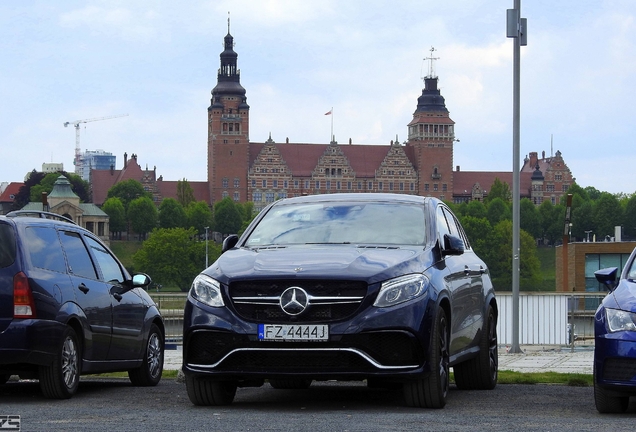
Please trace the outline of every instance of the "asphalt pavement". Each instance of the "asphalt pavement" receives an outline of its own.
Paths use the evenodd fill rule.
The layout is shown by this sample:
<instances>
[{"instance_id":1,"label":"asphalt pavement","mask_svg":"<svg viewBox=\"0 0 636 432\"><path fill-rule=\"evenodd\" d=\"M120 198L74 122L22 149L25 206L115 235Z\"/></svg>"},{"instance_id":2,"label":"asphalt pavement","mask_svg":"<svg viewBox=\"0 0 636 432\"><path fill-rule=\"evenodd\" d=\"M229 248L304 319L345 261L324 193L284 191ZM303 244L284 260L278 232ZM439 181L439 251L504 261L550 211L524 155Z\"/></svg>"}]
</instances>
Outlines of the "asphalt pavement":
<instances>
[{"instance_id":1,"label":"asphalt pavement","mask_svg":"<svg viewBox=\"0 0 636 432\"><path fill-rule=\"evenodd\" d=\"M499 349L499 370L505 370L521 372L548 372L593 374L593 346L578 346L573 349L569 347L553 346L546 347L542 346L521 346L521 353L509 353L509 347L504 346ZM165 351L164 370L180 370L182 363L182 345L177 345Z\"/></svg>"}]
</instances>

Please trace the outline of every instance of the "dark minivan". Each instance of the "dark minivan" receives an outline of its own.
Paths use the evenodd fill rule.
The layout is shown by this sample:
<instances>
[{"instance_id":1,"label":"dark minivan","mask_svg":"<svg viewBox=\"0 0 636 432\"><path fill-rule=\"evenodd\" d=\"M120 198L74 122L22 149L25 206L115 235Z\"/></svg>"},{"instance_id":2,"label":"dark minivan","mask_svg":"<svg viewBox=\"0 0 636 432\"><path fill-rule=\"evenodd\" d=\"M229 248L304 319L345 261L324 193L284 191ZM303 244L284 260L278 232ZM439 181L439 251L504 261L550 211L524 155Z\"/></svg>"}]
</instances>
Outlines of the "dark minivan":
<instances>
[{"instance_id":1,"label":"dark minivan","mask_svg":"<svg viewBox=\"0 0 636 432\"><path fill-rule=\"evenodd\" d=\"M78 389L80 375L85 374L121 371L127 371L133 384L143 386L156 385L161 379L164 355L164 324L158 308L143 288L151 282L146 274L130 275L108 248L96 236L67 219L51 213L37 212L13 212L0 217L0 385L4 385L13 374L22 378L39 379L41 389L45 397L62 399L71 397Z\"/></svg>"}]
</instances>

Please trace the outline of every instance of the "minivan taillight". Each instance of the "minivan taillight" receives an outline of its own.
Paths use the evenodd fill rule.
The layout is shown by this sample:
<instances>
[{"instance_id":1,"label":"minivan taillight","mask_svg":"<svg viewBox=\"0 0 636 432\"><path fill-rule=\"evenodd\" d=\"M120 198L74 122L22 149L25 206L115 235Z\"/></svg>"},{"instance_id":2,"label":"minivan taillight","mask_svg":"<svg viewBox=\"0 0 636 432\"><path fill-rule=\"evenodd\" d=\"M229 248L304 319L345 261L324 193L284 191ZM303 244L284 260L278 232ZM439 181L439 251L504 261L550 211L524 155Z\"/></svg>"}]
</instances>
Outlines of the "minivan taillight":
<instances>
[{"instance_id":1,"label":"minivan taillight","mask_svg":"<svg viewBox=\"0 0 636 432\"><path fill-rule=\"evenodd\" d=\"M13 277L14 299L14 318L35 318L35 306L32 293L26 276L23 272L19 272Z\"/></svg>"}]
</instances>

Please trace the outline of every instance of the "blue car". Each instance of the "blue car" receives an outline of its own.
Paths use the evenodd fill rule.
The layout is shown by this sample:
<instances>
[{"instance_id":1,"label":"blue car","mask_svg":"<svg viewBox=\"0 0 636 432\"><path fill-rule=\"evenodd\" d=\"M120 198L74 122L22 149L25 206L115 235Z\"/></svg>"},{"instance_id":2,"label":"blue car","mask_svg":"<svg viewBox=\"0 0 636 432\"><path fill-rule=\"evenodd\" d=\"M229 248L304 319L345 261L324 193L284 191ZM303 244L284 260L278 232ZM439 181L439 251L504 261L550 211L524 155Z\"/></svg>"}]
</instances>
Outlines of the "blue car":
<instances>
[{"instance_id":1,"label":"blue car","mask_svg":"<svg viewBox=\"0 0 636 432\"><path fill-rule=\"evenodd\" d=\"M596 279L607 287L610 291L597 310L595 316L594 388L595 400L597 410L601 413L622 413L627 409L630 396L636 396L636 248L630 256L619 279L617 281L617 267L598 270L595 274Z\"/></svg>"},{"instance_id":2,"label":"blue car","mask_svg":"<svg viewBox=\"0 0 636 432\"><path fill-rule=\"evenodd\" d=\"M143 288L151 282L148 276L140 273L132 276L97 236L60 215L44 212L17 211L0 217L0 388L13 376L25 379L38 379L44 397L56 399L68 399L77 392L81 374L127 371L133 386L156 386L162 376L164 353L164 322L154 302Z\"/></svg>"},{"instance_id":3,"label":"blue car","mask_svg":"<svg viewBox=\"0 0 636 432\"><path fill-rule=\"evenodd\" d=\"M395 194L328 194L281 199L262 210L240 238L234 235L225 238L220 258L194 279L185 308L183 362L188 396L194 405L222 405L232 403L237 387L269 385L277 389L306 389L315 380L365 380L370 387L402 387L406 406L444 408L449 388L449 370L452 366L458 389L493 389L497 384L498 369L496 324L499 311L487 266L473 251L460 223L448 207L435 198Z\"/></svg>"}]
</instances>

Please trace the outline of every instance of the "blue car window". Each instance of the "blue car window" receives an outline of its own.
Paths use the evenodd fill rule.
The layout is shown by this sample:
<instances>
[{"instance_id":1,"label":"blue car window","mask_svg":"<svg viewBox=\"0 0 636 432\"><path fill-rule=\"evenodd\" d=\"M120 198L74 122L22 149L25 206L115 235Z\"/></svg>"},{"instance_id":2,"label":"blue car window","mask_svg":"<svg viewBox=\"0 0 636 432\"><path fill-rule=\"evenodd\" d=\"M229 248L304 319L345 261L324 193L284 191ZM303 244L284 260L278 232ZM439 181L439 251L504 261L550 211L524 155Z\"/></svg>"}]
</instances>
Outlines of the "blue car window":
<instances>
[{"instance_id":1,"label":"blue car window","mask_svg":"<svg viewBox=\"0 0 636 432\"><path fill-rule=\"evenodd\" d=\"M14 232L12 227L6 224L0 224L0 268L8 267L10 265L15 261L16 249Z\"/></svg>"},{"instance_id":2,"label":"blue car window","mask_svg":"<svg viewBox=\"0 0 636 432\"><path fill-rule=\"evenodd\" d=\"M57 272L66 273L67 269L60 243L56 230L50 227L27 227L25 231L25 235L23 239L31 261L32 265L36 267Z\"/></svg>"},{"instance_id":3,"label":"blue car window","mask_svg":"<svg viewBox=\"0 0 636 432\"><path fill-rule=\"evenodd\" d=\"M89 246L93 253L101 270L104 280L110 283L115 284L124 282L124 276L120 267L117 262L105 248L105 247L90 237L85 237Z\"/></svg>"},{"instance_id":4,"label":"blue car window","mask_svg":"<svg viewBox=\"0 0 636 432\"><path fill-rule=\"evenodd\" d=\"M78 276L94 279L97 279L96 271L92 261L86 248L78 233L63 231L61 234L61 239L69 264L72 273Z\"/></svg>"}]
</instances>

